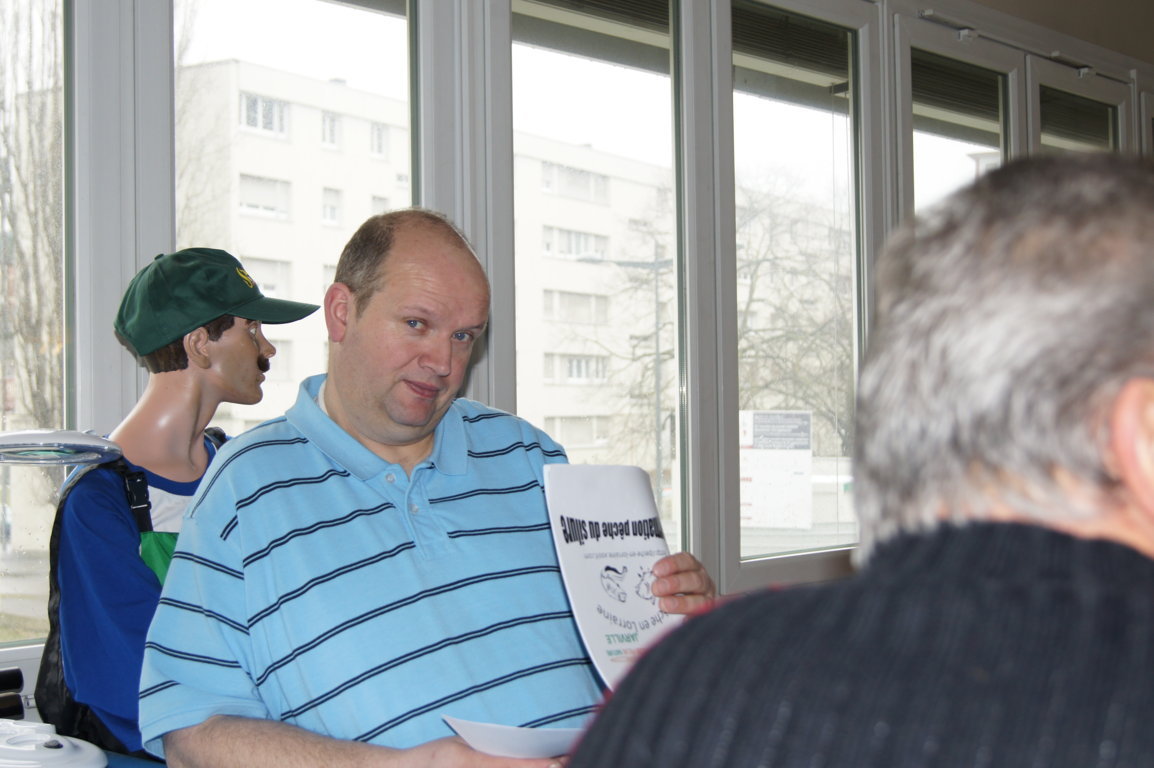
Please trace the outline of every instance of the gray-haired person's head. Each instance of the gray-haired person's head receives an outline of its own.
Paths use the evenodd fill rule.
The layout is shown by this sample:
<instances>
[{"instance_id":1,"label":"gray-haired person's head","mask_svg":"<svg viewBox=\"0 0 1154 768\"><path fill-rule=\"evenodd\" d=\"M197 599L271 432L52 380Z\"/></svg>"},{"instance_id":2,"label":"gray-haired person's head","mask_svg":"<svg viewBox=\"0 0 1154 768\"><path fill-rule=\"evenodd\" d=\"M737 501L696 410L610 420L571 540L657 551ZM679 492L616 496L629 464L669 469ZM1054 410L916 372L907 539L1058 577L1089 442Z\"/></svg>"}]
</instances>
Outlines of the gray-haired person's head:
<instances>
[{"instance_id":1,"label":"gray-haired person's head","mask_svg":"<svg viewBox=\"0 0 1154 768\"><path fill-rule=\"evenodd\" d=\"M976 181L895 234L876 265L874 313L859 385L855 437L855 508L862 525L862 552L899 532L926 529L948 520L984 519L999 508L1042 521L1092 517L1117 491L1117 482L1104 461L1109 409L1125 382L1136 377L1154 377L1154 165L1134 158L1101 154L1036 158L1012 162ZM1071 482L1088 493L1068 494Z\"/></svg>"}]
</instances>

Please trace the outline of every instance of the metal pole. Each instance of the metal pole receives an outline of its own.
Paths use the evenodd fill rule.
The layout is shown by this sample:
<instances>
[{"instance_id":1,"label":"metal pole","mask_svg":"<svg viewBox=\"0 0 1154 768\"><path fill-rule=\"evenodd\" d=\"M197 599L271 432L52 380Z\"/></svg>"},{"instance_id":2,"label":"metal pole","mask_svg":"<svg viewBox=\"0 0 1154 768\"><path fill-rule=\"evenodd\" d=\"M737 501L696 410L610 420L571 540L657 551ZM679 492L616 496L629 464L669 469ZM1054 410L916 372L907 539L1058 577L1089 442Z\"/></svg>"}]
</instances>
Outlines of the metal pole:
<instances>
[{"instance_id":1,"label":"metal pole","mask_svg":"<svg viewBox=\"0 0 1154 768\"><path fill-rule=\"evenodd\" d=\"M655 458L656 462L655 473L656 477L655 492L659 516L663 514L663 486L664 480L662 438L662 396L660 326L660 295L659 268L660 244L654 243L653 255L654 317L654 342L655 350L654 369L655 389L654 393L655 407L654 423L655 433Z\"/></svg>"}]
</instances>

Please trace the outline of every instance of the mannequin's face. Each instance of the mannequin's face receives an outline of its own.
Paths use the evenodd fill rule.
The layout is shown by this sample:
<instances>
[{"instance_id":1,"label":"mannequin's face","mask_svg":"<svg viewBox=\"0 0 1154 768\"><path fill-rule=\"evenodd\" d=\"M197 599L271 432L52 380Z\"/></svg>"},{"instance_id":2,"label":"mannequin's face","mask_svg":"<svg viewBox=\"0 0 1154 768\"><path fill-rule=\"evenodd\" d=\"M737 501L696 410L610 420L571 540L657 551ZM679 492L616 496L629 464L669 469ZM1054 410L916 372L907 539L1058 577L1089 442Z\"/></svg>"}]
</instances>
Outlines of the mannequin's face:
<instances>
[{"instance_id":1,"label":"mannequin's face","mask_svg":"<svg viewBox=\"0 0 1154 768\"><path fill-rule=\"evenodd\" d=\"M241 404L255 404L263 398L261 386L270 367L269 358L275 355L276 349L265 336L260 322L237 317L232 327L225 331L218 340L208 342L211 358L210 373L214 382L220 389L220 401Z\"/></svg>"}]
</instances>

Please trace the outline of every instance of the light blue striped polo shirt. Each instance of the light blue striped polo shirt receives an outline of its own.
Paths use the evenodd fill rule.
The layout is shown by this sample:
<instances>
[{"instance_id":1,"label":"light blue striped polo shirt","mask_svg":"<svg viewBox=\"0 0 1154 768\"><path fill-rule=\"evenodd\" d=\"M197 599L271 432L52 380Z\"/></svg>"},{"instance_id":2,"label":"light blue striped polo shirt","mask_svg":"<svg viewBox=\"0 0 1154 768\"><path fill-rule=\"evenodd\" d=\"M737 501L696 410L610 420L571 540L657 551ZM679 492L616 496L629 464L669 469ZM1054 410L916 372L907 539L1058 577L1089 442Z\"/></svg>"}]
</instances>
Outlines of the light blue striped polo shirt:
<instances>
[{"instance_id":1,"label":"light blue striped polo shirt","mask_svg":"<svg viewBox=\"0 0 1154 768\"><path fill-rule=\"evenodd\" d=\"M141 728L147 748L160 755L162 734L199 723L218 713L285 721L323 734L404 748L451 734L441 715L512 725L571 727L582 725L600 699L600 688L579 637L563 588L544 504L543 465L567 460L558 444L524 420L466 399L456 400L437 427L433 452L411 475L377 457L329 419L314 400L324 376L304 380L296 403L285 415L229 441L212 464L188 513L146 647L140 706Z\"/></svg>"}]
</instances>

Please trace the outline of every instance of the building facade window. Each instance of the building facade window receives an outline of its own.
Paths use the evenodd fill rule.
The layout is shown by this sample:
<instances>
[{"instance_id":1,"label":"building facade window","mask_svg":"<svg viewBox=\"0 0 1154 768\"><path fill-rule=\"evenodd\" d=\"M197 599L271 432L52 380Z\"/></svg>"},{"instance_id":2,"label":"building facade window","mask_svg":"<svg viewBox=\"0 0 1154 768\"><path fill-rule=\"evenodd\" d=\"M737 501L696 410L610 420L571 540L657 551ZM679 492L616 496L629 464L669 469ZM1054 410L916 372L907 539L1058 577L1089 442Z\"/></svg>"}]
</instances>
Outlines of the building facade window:
<instances>
[{"instance_id":1,"label":"building facade window","mask_svg":"<svg viewBox=\"0 0 1154 768\"><path fill-rule=\"evenodd\" d=\"M606 381L609 371L609 357L601 355L584 355L547 353L544 358L544 371L546 380L562 384L581 384L600 383Z\"/></svg>"},{"instance_id":2,"label":"building facade window","mask_svg":"<svg viewBox=\"0 0 1154 768\"><path fill-rule=\"evenodd\" d=\"M602 260L607 257L609 248L608 237L597 234L549 226L545 226L543 233L543 251L546 256L575 259L592 260Z\"/></svg>"},{"instance_id":3,"label":"building facade window","mask_svg":"<svg viewBox=\"0 0 1154 768\"><path fill-rule=\"evenodd\" d=\"M322 112L321 119L321 143L327 147L336 148L340 146L341 142L341 116L332 112Z\"/></svg>"},{"instance_id":4,"label":"building facade window","mask_svg":"<svg viewBox=\"0 0 1154 768\"><path fill-rule=\"evenodd\" d=\"M603 446L610 441L611 418L607 416L551 416L545 418L544 429L563 445L577 448Z\"/></svg>"},{"instance_id":5,"label":"building facade window","mask_svg":"<svg viewBox=\"0 0 1154 768\"><path fill-rule=\"evenodd\" d=\"M270 297L287 299L293 296L291 279L292 271L291 262L280 259L265 258L243 255L241 259L250 275L255 281L263 294Z\"/></svg>"},{"instance_id":6,"label":"building facade window","mask_svg":"<svg viewBox=\"0 0 1154 768\"><path fill-rule=\"evenodd\" d=\"M251 93L240 94L241 110L240 120L242 125L248 128L279 135L287 135L287 117L288 105L285 101Z\"/></svg>"},{"instance_id":7,"label":"building facade window","mask_svg":"<svg viewBox=\"0 0 1154 768\"><path fill-rule=\"evenodd\" d=\"M388 159L389 155L389 140L390 132L388 124L373 121L370 125L369 138L369 151L373 156L384 159Z\"/></svg>"},{"instance_id":8,"label":"building facade window","mask_svg":"<svg viewBox=\"0 0 1154 768\"><path fill-rule=\"evenodd\" d=\"M604 204L609 203L609 179L608 175L545 161L542 165L542 189L557 195Z\"/></svg>"},{"instance_id":9,"label":"building facade window","mask_svg":"<svg viewBox=\"0 0 1154 768\"><path fill-rule=\"evenodd\" d=\"M569 323L604 324L609 323L609 297L604 295L553 290L545 290L543 296L544 316L546 320Z\"/></svg>"},{"instance_id":10,"label":"building facade window","mask_svg":"<svg viewBox=\"0 0 1154 768\"><path fill-rule=\"evenodd\" d=\"M322 191L322 220L325 224L338 225L342 223L342 200L343 196L341 190L330 188L324 188Z\"/></svg>"},{"instance_id":11,"label":"building facade window","mask_svg":"<svg viewBox=\"0 0 1154 768\"><path fill-rule=\"evenodd\" d=\"M290 181L241 174L239 186L239 203L241 212L284 220L290 217Z\"/></svg>"}]
</instances>

